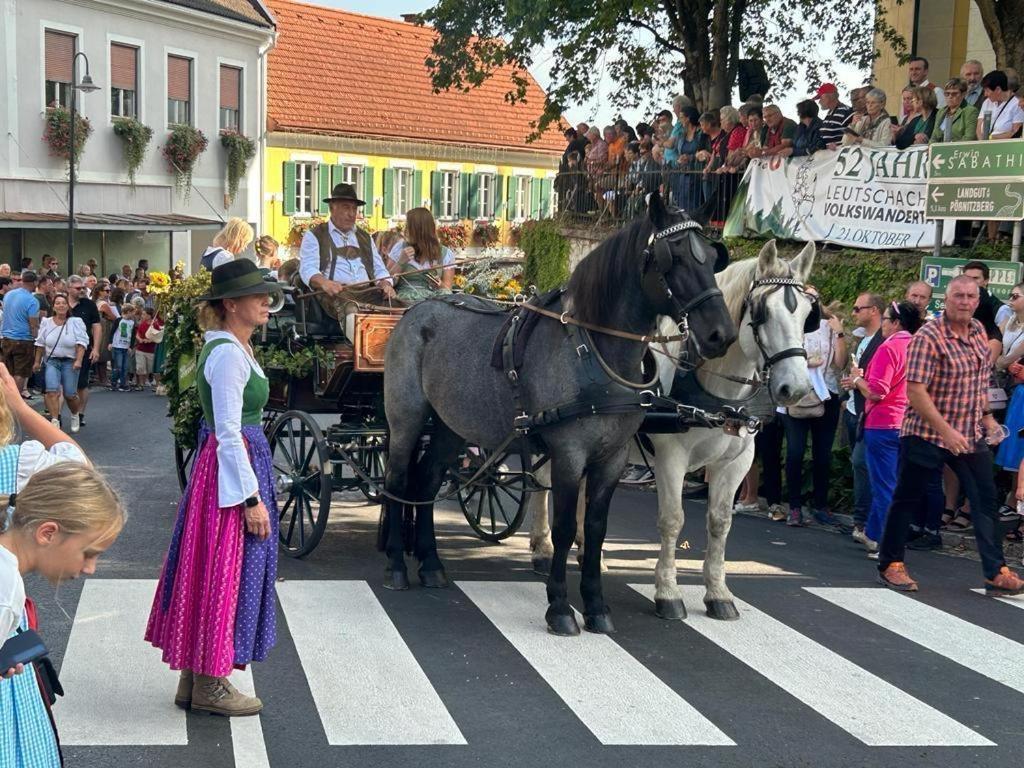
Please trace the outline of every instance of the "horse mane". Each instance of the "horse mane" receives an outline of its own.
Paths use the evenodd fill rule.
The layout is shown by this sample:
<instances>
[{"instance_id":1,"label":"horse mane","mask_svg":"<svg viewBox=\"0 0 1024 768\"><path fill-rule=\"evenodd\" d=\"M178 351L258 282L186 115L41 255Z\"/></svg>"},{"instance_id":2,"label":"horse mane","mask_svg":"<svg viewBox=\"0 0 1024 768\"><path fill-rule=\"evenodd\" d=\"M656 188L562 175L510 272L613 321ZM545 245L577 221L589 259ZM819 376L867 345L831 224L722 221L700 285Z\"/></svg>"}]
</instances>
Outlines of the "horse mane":
<instances>
[{"instance_id":1,"label":"horse mane","mask_svg":"<svg viewBox=\"0 0 1024 768\"><path fill-rule=\"evenodd\" d=\"M639 286L640 269L639 252L646 243L653 228L648 216L643 216L611 235L590 252L575 268L566 286L567 309L571 308L576 319L583 322L606 325L608 311L620 300L624 288L628 286Z\"/></svg>"}]
</instances>

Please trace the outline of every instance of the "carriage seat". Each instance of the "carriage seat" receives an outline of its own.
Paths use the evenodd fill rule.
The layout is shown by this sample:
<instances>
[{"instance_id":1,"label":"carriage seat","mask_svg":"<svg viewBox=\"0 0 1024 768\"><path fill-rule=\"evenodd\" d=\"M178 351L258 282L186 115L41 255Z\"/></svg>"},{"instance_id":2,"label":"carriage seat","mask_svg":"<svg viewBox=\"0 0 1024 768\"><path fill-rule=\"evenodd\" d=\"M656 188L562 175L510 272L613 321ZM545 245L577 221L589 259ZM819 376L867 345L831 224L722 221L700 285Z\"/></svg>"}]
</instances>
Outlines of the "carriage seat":
<instances>
[{"instance_id":1,"label":"carriage seat","mask_svg":"<svg viewBox=\"0 0 1024 768\"><path fill-rule=\"evenodd\" d=\"M308 296L312 292L302 280L297 272L292 278L291 283L294 289L295 306L294 311L296 327L303 336L327 339L345 340L345 335L338 321L328 315L316 297Z\"/></svg>"}]
</instances>

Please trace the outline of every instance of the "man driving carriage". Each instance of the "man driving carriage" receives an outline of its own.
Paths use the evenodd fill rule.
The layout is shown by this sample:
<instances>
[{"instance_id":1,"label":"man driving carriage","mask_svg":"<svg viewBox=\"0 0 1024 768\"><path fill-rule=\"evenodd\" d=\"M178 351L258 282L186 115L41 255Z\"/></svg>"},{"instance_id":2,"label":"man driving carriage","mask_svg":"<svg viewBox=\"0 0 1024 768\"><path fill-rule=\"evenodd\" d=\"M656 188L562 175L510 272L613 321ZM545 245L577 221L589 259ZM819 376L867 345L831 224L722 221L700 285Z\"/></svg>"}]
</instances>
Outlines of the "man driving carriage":
<instances>
[{"instance_id":1,"label":"man driving carriage","mask_svg":"<svg viewBox=\"0 0 1024 768\"><path fill-rule=\"evenodd\" d=\"M300 248L300 275L303 283L312 290L321 292L317 298L327 314L339 322L349 339L353 338L352 328L347 325L360 304L402 306L397 301L392 279L370 235L355 226L358 207L365 204L355 193L355 186L339 182L333 189L331 196L323 200L329 205L329 220L312 228L304 234Z\"/></svg>"}]
</instances>

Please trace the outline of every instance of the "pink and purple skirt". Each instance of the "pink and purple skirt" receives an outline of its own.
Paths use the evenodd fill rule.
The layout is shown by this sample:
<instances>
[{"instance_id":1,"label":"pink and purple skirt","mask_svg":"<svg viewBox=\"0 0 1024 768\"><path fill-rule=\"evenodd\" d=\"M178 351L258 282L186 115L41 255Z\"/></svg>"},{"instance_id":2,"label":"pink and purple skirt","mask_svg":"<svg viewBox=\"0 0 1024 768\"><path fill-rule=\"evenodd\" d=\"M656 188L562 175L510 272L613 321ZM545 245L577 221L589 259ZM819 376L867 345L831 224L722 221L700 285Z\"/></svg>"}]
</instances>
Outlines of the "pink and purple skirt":
<instances>
[{"instance_id":1,"label":"pink and purple skirt","mask_svg":"<svg viewBox=\"0 0 1024 768\"><path fill-rule=\"evenodd\" d=\"M174 670L187 669L197 674L221 677L253 661L263 661L275 643L276 584L278 516L274 491L271 450L259 425L243 426L242 432L258 482L260 495L270 513L271 535L264 541L245 532L243 505L218 508L216 439L204 423L199 434L199 448L189 482L178 508L176 523L144 638L163 651L162 658Z\"/></svg>"}]
</instances>

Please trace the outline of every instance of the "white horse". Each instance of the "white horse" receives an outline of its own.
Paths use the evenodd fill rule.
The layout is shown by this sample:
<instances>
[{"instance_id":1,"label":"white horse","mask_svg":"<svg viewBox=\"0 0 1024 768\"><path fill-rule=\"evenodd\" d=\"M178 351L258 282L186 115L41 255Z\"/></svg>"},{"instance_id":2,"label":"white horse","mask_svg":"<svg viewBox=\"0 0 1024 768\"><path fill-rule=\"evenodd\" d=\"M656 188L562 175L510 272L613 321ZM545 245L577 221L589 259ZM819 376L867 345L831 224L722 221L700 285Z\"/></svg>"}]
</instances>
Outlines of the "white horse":
<instances>
[{"instance_id":1,"label":"white horse","mask_svg":"<svg viewBox=\"0 0 1024 768\"><path fill-rule=\"evenodd\" d=\"M815 250L812 242L791 262L779 258L774 240L765 245L757 258L735 262L716 277L740 336L723 357L705 362L696 373L699 384L711 397L740 402L753 396L765 375L772 400L781 406L795 403L811 391L803 345L805 325L814 305L800 289L811 273ZM686 473L706 466L709 490L707 513L708 544L704 563L705 603L709 617L724 619L738 618L732 595L725 583L725 543L731 524L734 497L754 458L754 436L741 429L739 435L730 435L720 429L693 428L681 434L648 434L655 448L655 471L658 493L658 526L661 537L661 549L655 573L656 614L665 619L684 619L686 614L677 580L675 553L684 520L682 493ZM543 574L549 565L552 549L547 511L547 492L531 493L532 526L530 543L534 570ZM660 347L656 355L662 389L670 393L677 369L673 361L679 359L680 341ZM548 485L547 465L538 472L538 481Z\"/></svg>"}]
</instances>

